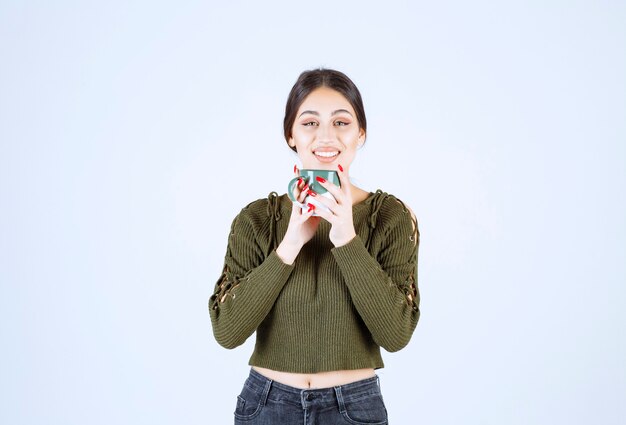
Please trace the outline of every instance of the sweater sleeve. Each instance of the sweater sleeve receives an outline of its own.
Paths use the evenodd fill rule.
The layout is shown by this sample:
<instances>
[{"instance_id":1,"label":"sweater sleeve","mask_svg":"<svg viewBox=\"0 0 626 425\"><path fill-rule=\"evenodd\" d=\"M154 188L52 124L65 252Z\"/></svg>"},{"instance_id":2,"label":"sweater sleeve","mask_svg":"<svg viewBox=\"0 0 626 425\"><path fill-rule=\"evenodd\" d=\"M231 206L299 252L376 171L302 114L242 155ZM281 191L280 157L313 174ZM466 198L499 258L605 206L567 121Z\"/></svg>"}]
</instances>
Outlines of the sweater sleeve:
<instances>
[{"instance_id":1,"label":"sweater sleeve","mask_svg":"<svg viewBox=\"0 0 626 425\"><path fill-rule=\"evenodd\" d=\"M257 238L252 221L244 209L235 219L231 227L223 271L215 286L215 290L209 301L209 309L214 335L218 343L226 348L231 349L243 344L254 332L270 311L293 269L293 265L285 264L274 250L265 256Z\"/></svg>"},{"instance_id":2,"label":"sweater sleeve","mask_svg":"<svg viewBox=\"0 0 626 425\"><path fill-rule=\"evenodd\" d=\"M419 241L419 231L416 223L407 210L389 230L383 246L375 259L368 251L361 238L357 236L347 244L331 250L342 273L356 309L371 333L375 342L389 352L398 351L408 344L420 316L419 304L420 300L417 284L417 257Z\"/></svg>"}]
</instances>

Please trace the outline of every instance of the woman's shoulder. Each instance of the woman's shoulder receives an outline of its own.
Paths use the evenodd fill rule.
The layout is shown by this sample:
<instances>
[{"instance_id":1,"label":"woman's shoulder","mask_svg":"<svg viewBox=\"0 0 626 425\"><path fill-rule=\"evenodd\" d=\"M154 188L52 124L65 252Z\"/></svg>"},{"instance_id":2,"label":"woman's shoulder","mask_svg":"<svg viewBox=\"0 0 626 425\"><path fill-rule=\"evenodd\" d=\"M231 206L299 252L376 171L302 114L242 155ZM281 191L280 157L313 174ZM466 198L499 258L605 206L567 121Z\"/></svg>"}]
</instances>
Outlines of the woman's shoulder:
<instances>
[{"instance_id":1,"label":"woman's shoulder","mask_svg":"<svg viewBox=\"0 0 626 425\"><path fill-rule=\"evenodd\" d=\"M249 203L243 207L233 222L231 231L231 235L239 235L240 238L254 238L266 257L270 254L271 250L276 247L276 234L277 222L283 217L289 218L289 213L284 209L286 195L280 196L275 192L271 192L267 197L257 199Z\"/></svg>"},{"instance_id":2,"label":"woman's shoulder","mask_svg":"<svg viewBox=\"0 0 626 425\"><path fill-rule=\"evenodd\" d=\"M410 241L415 244L419 239L419 232L417 219L414 213L405 201L394 195L378 189L375 194L367 200L372 205L369 219L371 228L376 228L381 231L386 235L393 231L408 235Z\"/></svg>"},{"instance_id":3,"label":"woman's shoulder","mask_svg":"<svg viewBox=\"0 0 626 425\"><path fill-rule=\"evenodd\" d=\"M393 194L385 192L379 188L367 201L371 204L373 212L377 213L389 219L406 217L410 217L414 220L416 220L415 214L406 202Z\"/></svg>"},{"instance_id":4,"label":"woman's shoulder","mask_svg":"<svg viewBox=\"0 0 626 425\"><path fill-rule=\"evenodd\" d=\"M284 215L285 209L289 204L288 199L286 194L280 195L276 192L271 192L265 197L256 199L250 202L242 208L238 215L239 218L245 218L254 222L265 221L269 220L271 218L278 220Z\"/></svg>"}]
</instances>

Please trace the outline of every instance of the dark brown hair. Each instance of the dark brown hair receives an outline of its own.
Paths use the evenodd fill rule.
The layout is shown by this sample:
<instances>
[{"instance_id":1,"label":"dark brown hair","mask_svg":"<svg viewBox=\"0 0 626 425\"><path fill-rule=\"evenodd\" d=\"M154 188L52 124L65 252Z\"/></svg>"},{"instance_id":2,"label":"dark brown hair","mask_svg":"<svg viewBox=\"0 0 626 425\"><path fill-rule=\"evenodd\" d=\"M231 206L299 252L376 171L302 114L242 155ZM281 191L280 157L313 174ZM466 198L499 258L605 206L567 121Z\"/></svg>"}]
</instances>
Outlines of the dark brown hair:
<instances>
[{"instance_id":1,"label":"dark brown hair","mask_svg":"<svg viewBox=\"0 0 626 425\"><path fill-rule=\"evenodd\" d=\"M284 122L284 137L288 144L291 135L293 125L295 121L297 112L299 108L309 94L316 89L322 87L328 87L342 94L354 109L359 127L366 132L367 123L362 99L359 91L355 84L343 73L335 70L321 68L301 73L298 79L290 91L286 104ZM296 152L296 147L289 147Z\"/></svg>"}]
</instances>

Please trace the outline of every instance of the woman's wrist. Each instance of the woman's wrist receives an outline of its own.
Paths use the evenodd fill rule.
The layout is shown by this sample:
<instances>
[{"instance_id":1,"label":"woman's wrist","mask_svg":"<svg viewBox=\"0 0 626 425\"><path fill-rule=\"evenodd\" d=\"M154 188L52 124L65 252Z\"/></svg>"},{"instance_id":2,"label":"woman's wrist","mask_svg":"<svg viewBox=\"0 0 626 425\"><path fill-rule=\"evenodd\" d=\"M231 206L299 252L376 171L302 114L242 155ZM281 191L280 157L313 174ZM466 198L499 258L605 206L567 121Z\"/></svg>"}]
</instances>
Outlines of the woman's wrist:
<instances>
[{"instance_id":1,"label":"woman's wrist","mask_svg":"<svg viewBox=\"0 0 626 425\"><path fill-rule=\"evenodd\" d=\"M338 241L334 241L333 243L336 248L340 247L347 244L353 240L356 236L356 232L353 232L353 233L342 239Z\"/></svg>"},{"instance_id":2,"label":"woman's wrist","mask_svg":"<svg viewBox=\"0 0 626 425\"><path fill-rule=\"evenodd\" d=\"M294 262L302 247L294 244L291 244L283 240L276 249L276 253L279 257L285 264L292 265Z\"/></svg>"}]
</instances>

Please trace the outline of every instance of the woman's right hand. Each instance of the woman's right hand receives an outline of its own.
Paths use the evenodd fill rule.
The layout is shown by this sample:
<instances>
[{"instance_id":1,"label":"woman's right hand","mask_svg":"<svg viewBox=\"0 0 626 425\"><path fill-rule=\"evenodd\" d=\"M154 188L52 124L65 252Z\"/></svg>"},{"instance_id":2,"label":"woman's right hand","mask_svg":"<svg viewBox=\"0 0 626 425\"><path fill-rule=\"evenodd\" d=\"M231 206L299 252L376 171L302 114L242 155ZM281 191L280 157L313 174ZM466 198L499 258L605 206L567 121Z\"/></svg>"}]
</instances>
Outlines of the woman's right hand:
<instances>
[{"instance_id":1,"label":"woman's right hand","mask_svg":"<svg viewBox=\"0 0 626 425\"><path fill-rule=\"evenodd\" d=\"M287 230L283 239L276 250L278 256L287 264L292 264L303 246L313 237L322 218L318 216L312 216L315 208L302 209L299 204L293 203ZM299 181L294 190L294 195L299 203L303 203L308 193L308 188L303 181ZM297 168L293 167L296 177L299 176Z\"/></svg>"}]
</instances>

